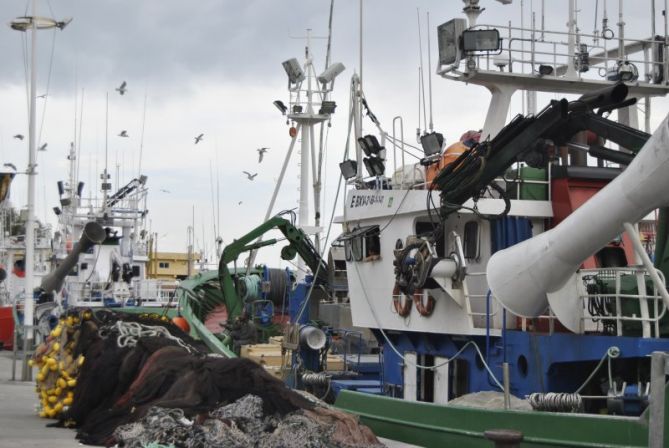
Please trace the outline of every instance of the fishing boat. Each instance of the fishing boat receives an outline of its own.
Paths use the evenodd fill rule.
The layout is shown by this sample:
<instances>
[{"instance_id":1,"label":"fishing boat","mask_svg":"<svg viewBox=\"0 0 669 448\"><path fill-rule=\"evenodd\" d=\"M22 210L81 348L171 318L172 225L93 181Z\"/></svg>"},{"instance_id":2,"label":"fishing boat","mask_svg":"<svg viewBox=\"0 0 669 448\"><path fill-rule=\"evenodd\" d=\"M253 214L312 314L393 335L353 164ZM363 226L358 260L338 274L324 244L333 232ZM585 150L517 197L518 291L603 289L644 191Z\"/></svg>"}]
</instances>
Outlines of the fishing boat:
<instances>
[{"instance_id":1,"label":"fishing boat","mask_svg":"<svg viewBox=\"0 0 669 448\"><path fill-rule=\"evenodd\" d=\"M669 123L665 119L651 136L651 99L668 94L666 36L656 36L654 11L650 18L651 39L632 39L627 35L620 1L618 29L611 30L605 10L601 29L586 35L577 28L575 2L569 2L568 31L552 31L539 27L492 26L476 23L483 10L478 1L465 1L465 19L455 18L438 26L439 58L437 73L448 81L486 87L492 94L485 123L447 146L442 135L431 130L420 133L421 160L414 164L399 163L395 155L392 176L385 176L382 151L387 144L404 157L407 147L393 134L359 135L357 153L344 163L349 189L341 218L353 325L372 329L382 347L383 371L379 389L369 394L345 390L337 396L336 405L360 416L378 435L426 446L490 446L491 440L516 446L668 446L666 403L667 318L666 265L666 170L669 165ZM513 93L524 92L524 112L507 121ZM556 94L542 110L537 108L542 93ZM645 113L645 131L637 130L639 108ZM639 228L645 228L644 240L654 239L655 249L643 244Z\"/></svg>"},{"instance_id":2,"label":"fishing boat","mask_svg":"<svg viewBox=\"0 0 669 448\"><path fill-rule=\"evenodd\" d=\"M106 173L101 174L100 194L84 194L85 184L77 179L77 153L73 144L68 154L69 170L68 179L57 184L61 204L53 209L58 218L58 227L54 234L54 268L60 265L72 252L75 245L87 226L94 227L97 238L93 238L94 244L81 251L76 262L64 278L55 295L56 301L64 307L131 307L138 306L159 307L167 304L172 300L176 282L147 278L150 247L149 233L146 221L147 215L148 176L140 175L114 191Z\"/></svg>"}]
</instances>

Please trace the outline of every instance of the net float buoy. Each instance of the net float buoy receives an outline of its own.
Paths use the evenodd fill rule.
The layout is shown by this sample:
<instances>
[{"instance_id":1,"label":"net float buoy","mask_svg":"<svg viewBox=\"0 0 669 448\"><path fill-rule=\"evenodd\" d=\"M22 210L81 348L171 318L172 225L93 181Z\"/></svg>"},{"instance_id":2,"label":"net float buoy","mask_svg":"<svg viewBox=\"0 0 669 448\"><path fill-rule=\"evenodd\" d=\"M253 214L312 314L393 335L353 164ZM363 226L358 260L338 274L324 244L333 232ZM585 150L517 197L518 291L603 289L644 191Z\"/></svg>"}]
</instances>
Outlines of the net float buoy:
<instances>
[{"instance_id":1,"label":"net float buoy","mask_svg":"<svg viewBox=\"0 0 669 448\"><path fill-rule=\"evenodd\" d=\"M172 318L172 322L178 327L182 330L187 333L190 332L190 326L187 320L184 318L180 316L175 316L177 317Z\"/></svg>"}]
</instances>

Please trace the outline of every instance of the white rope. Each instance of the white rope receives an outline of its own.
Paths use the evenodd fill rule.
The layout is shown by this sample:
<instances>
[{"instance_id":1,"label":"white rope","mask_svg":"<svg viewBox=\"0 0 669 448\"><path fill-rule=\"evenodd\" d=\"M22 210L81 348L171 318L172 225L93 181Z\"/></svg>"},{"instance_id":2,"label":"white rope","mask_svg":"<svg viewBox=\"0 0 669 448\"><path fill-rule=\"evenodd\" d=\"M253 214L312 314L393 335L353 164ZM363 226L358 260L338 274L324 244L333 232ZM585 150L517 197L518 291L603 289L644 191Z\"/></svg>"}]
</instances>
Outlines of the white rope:
<instances>
[{"instance_id":1,"label":"white rope","mask_svg":"<svg viewBox=\"0 0 669 448\"><path fill-rule=\"evenodd\" d=\"M167 339L175 341L178 345L192 353L192 348L186 344L179 338L174 336L163 326L154 326L146 325L135 322L126 322L118 320L114 325L107 328L118 331L117 344L120 347L135 347L139 338L146 337L163 337Z\"/></svg>"}]
</instances>

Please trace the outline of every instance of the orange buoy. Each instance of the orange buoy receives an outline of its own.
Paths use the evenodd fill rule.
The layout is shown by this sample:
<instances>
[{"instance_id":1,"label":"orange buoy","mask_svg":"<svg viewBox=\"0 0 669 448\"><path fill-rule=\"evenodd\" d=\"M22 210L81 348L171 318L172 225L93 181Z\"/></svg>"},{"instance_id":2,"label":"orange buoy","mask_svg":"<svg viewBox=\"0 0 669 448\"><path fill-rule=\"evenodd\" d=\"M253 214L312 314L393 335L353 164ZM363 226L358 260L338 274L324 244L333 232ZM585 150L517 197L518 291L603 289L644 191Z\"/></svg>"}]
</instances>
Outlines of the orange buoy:
<instances>
[{"instance_id":1,"label":"orange buoy","mask_svg":"<svg viewBox=\"0 0 669 448\"><path fill-rule=\"evenodd\" d=\"M172 322L178 327L185 332L190 332L190 326L187 320L184 318L180 316L176 316L172 318Z\"/></svg>"},{"instance_id":2,"label":"orange buoy","mask_svg":"<svg viewBox=\"0 0 669 448\"><path fill-rule=\"evenodd\" d=\"M292 138L296 137L297 133L297 129L294 127L290 127L289 132L290 137Z\"/></svg>"}]
</instances>

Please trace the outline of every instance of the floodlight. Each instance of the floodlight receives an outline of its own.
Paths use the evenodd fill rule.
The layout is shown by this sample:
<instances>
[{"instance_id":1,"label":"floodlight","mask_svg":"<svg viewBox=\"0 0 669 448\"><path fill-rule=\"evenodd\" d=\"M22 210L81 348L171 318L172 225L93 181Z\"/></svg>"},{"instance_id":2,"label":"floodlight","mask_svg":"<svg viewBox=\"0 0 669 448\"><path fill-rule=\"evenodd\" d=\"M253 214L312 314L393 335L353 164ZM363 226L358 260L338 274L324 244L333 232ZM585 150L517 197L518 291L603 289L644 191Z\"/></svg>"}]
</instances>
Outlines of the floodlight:
<instances>
[{"instance_id":1,"label":"floodlight","mask_svg":"<svg viewBox=\"0 0 669 448\"><path fill-rule=\"evenodd\" d=\"M336 103L333 101L324 101L321 103L321 107L319 111L319 114L331 114L335 112L336 107Z\"/></svg>"},{"instance_id":2,"label":"floodlight","mask_svg":"<svg viewBox=\"0 0 669 448\"><path fill-rule=\"evenodd\" d=\"M462 34L462 48L464 52L491 51L498 51L501 47L501 40L499 32L497 29L488 29L486 30L465 30Z\"/></svg>"},{"instance_id":3,"label":"floodlight","mask_svg":"<svg viewBox=\"0 0 669 448\"><path fill-rule=\"evenodd\" d=\"M540 65L539 64L539 69L538 71L540 76L549 76L553 74L554 70L552 66L548 65L542 65L544 64Z\"/></svg>"},{"instance_id":4,"label":"floodlight","mask_svg":"<svg viewBox=\"0 0 669 448\"><path fill-rule=\"evenodd\" d=\"M305 79L305 75L299 63L296 58L292 58L282 63L288 77L290 83L297 84Z\"/></svg>"},{"instance_id":5,"label":"floodlight","mask_svg":"<svg viewBox=\"0 0 669 448\"><path fill-rule=\"evenodd\" d=\"M322 73L317 77L318 82L322 84L326 84L332 82L340 74L345 70L345 66L342 63L339 62L332 64Z\"/></svg>"},{"instance_id":6,"label":"floodlight","mask_svg":"<svg viewBox=\"0 0 669 448\"><path fill-rule=\"evenodd\" d=\"M462 58L459 43L461 35L467 27L467 20L459 18L457 19L453 19L443 24L438 27L439 65L447 65L459 63Z\"/></svg>"},{"instance_id":7,"label":"floodlight","mask_svg":"<svg viewBox=\"0 0 669 448\"><path fill-rule=\"evenodd\" d=\"M63 181L59 181L58 180L57 185L59 196L62 196L64 193L64 185Z\"/></svg>"},{"instance_id":8,"label":"floodlight","mask_svg":"<svg viewBox=\"0 0 669 448\"><path fill-rule=\"evenodd\" d=\"M363 158L364 165L371 176L382 176L385 171L385 166L382 160L378 158L374 157L367 158Z\"/></svg>"},{"instance_id":9,"label":"floodlight","mask_svg":"<svg viewBox=\"0 0 669 448\"><path fill-rule=\"evenodd\" d=\"M78 184L77 189L77 194L80 198L81 197L83 192L84 187L85 183L80 181Z\"/></svg>"},{"instance_id":10,"label":"floodlight","mask_svg":"<svg viewBox=\"0 0 669 448\"><path fill-rule=\"evenodd\" d=\"M344 179L349 180L357 175L357 162L354 160L347 160L339 164L340 170Z\"/></svg>"},{"instance_id":11,"label":"floodlight","mask_svg":"<svg viewBox=\"0 0 669 448\"><path fill-rule=\"evenodd\" d=\"M297 114L302 113L303 110L303 106L301 105L296 105L298 104L294 105L293 104L293 108L292 112L295 114Z\"/></svg>"},{"instance_id":12,"label":"floodlight","mask_svg":"<svg viewBox=\"0 0 669 448\"><path fill-rule=\"evenodd\" d=\"M366 136L359 138L358 141L362 149L366 156L379 155L380 151L384 149L379 143L377 139L374 135L366 135Z\"/></svg>"},{"instance_id":13,"label":"floodlight","mask_svg":"<svg viewBox=\"0 0 669 448\"><path fill-rule=\"evenodd\" d=\"M275 100L273 103L276 108L284 115L286 114L288 108L287 107L283 102L279 100Z\"/></svg>"},{"instance_id":14,"label":"floodlight","mask_svg":"<svg viewBox=\"0 0 669 448\"><path fill-rule=\"evenodd\" d=\"M56 216L57 216L61 215L62 211L59 207L53 207L53 210Z\"/></svg>"},{"instance_id":15,"label":"floodlight","mask_svg":"<svg viewBox=\"0 0 669 448\"><path fill-rule=\"evenodd\" d=\"M424 135L420 137L421 145L423 149L425 156L428 157L440 153L443 146L444 140L443 135L439 133L433 132Z\"/></svg>"}]
</instances>

